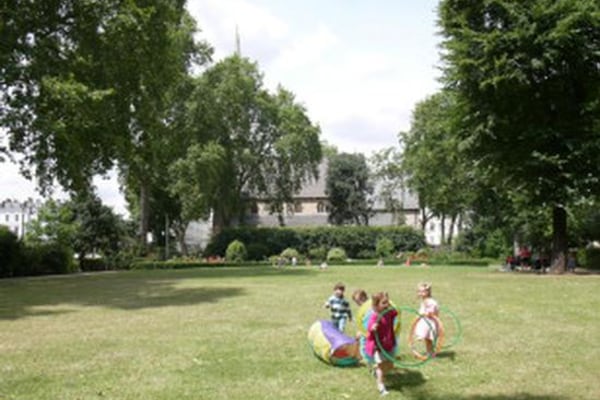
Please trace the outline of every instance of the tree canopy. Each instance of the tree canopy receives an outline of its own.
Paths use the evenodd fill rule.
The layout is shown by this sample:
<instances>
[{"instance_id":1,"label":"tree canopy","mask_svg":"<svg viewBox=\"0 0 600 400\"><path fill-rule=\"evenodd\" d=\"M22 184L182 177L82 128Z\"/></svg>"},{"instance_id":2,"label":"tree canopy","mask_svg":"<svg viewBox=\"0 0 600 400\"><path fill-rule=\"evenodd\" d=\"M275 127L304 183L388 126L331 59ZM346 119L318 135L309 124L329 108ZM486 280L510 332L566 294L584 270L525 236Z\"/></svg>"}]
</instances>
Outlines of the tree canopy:
<instances>
[{"instance_id":1,"label":"tree canopy","mask_svg":"<svg viewBox=\"0 0 600 400\"><path fill-rule=\"evenodd\" d=\"M370 196L373 192L373 187L370 181L370 175L365 156L359 153L340 153L329 158L325 192L328 197L330 209L328 218L331 223L337 225L347 224L368 225L369 220L373 213L372 208L372 200Z\"/></svg>"},{"instance_id":2,"label":"tree canopy","mask_svg":"<svg viewBox=\"0 0 600 400\"><path fill-rule=\"evenodd\" d=\"M442 29L445 67L444 76L446 87L456 92L462 111L464 129L460 130L461 143L478 165L479 169L495 186L517 191L528 199L532 207L552 207L554 211L554 257L557 267L564 268L566 245L566 207L582 197L597 195L600 188L600 47L600 4L595 0L534 0L525 2L509 0L467 2L460 0L442 0L439 9L439 22Z\"/></svg>"}]
</instances>

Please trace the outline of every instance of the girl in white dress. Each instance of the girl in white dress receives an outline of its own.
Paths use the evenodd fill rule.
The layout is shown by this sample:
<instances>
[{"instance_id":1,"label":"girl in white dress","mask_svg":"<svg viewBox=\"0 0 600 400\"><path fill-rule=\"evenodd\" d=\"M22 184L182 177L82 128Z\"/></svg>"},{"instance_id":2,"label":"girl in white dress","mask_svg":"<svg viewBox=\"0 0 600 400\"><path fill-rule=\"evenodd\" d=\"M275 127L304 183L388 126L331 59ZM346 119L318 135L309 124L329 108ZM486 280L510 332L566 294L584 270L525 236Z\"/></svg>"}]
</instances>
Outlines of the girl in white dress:
<instances>
[{"instance_id":1,"label":"girl in white dress","mask_svg":"<svg viewBox=\"0 0 600 400\"><path fill-rule=\"evenodd\" d=\"M433 354L433 343L438 334L438 327L437 323L439 314L439 307L437 301L431 297L432 293L432 288L430 283L420 283L417 288L418 295L421 300L421 303L418 311L421 317L416 324L414 334L416 339L425 341L427 351L429 354Z\"/></svg>"}]
</instances>

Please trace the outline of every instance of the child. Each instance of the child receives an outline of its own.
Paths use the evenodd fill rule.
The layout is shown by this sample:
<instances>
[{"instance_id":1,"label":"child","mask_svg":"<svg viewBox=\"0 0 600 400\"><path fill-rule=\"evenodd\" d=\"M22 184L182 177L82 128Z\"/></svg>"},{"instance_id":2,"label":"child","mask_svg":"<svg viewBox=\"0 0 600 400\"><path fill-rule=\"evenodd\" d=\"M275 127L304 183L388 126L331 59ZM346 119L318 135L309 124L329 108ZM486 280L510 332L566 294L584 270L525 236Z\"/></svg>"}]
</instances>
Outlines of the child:
<instances>
[{"instance_id":1,"label":"child","mask_svg":"<svg viewBox=\"0 0 600 400\"><path fill-rule=\"evenodd\" d=\"M361 349L364 343L368 318L370 317L372 306L371 302L365 290L360 289L356 289L351 296L353 300L359 308L356 314L356 327L357 329L356 338L361 341Z\"/></svg>"},{"instance_id":2,"label":"child","mask_svg":"<svg viewBox=\"0 0 600 400\"><path fill-rule=\"evenodd\" d=\"M392 308L390 311L384 312L390 305L388 293L379 292L372 296L372 303L373 311L369 319L367 327L367 334L365 348L366 354L373 359L375 365L374 369L377 382L377 388L382 396L389 394L384 385L384 373L394 365L385 358L383 351L390 354L396 346L396 339L394 331L394 319L397 315L396 309Z\"/></svg>"},{"instance_id":3,"label":"child","mask_svg":"<svg viewBox=\"0 0 600 400\"><path fill-rule=\"evenodd\" d=\"M325 303L323 307L331 309L331 318L333 323L340 332L344 332L347 321L352 321L352 315L349 302L344 297L345 285L339 281L334 287L334 292Z\"/></svg>"},{"instance_id":4,"label":"child","mask_svg":"<svg viewBox=\"0 0 600 400\"><path fill-rule=\"evenodd\" d=\"M352 298L354 301L359 307L363 305L364 303L368 301L368 296L366 292L362 289L358 289L353 292Z\"/></svg>"},{"instance_id":5,"label":"child","mask_svg":"<svg viewBox=\"0 0 600 400\"><path fill-rule=\"evenodd\" d=\"M433 346L434 336L437 336L437 324L436 320L439 315L439 307L437 301L432 298L432 288L430 283L420 283L417 288L418 297L422 300L419 309L420 318L415 327L415 338L418 340L424 340L426 345L427 352L432 355L434 353Z\"/></svg>"}]
</instances>

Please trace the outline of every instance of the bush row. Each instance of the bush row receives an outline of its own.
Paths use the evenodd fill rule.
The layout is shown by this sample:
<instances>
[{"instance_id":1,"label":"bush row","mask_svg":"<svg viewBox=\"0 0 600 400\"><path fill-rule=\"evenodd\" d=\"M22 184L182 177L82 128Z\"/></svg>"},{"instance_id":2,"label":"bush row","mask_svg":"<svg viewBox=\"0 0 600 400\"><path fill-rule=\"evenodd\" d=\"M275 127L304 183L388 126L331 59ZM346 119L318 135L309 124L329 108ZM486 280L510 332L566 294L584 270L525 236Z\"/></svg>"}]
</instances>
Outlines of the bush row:
<instances>
[{"instance_id":1,"label":"bush row","mask_svg":"<svg viewBox=\"0 0 600 400\"><path fill-rule=\"evenodd\" d=\"M12 277L70 273L76 270L72 251L54 244L46 244L35 246L24 245L8 228L0 225L0 277Z\"/></svg>"},{"instance_id":2,"label":"bush row","mask_svg":"<svg viewBox=\"0 0 600 400\"><path fill-rule=\"evenodd\" d=\"M279 254L287 248L297 249L300 253L310 256L311 252L320 254L319 250L326 252L330 249L336 247L344 248L349 258L372 258L377 256L378 251L389 251L390 246L394 252L405 251L415 251L425 246L425 241L422 232L406 226L397 227L337 226L330 227L300 228L272 228L238 227L225 229L219 234L214 236L207 246L204 252L204 256L225 256L227 247L232 242L237 240L245 244L247 252L246 256L248 260L263 260L274 254ZM389 240L380 243L380 249L377 248L377 242L384 238Z\"/></svg>"}]
</instances>

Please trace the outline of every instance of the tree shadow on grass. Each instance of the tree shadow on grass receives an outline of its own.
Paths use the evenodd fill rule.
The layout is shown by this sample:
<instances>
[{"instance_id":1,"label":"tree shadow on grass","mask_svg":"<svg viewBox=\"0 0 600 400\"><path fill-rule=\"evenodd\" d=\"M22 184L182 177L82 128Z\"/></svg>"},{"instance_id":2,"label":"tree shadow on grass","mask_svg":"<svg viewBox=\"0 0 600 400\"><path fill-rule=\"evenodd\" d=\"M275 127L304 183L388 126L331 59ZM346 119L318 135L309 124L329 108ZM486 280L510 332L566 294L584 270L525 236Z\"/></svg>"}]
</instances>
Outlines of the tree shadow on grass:
<instances>
[{"instance_id":1,"label":"tree shadow on grass","mask_svg":"<svg viewBox=\"0 0 600 400\"><path fill-rule=\"evenodd\" d=\"M75 311L70 307L92 306L129 310L175 306L184 306L218 302L224 298L242 296L246 293L244 287L228 286L200 286L182 286L181 279L190 278L173 274L150 273L138 274L115 273L113 274L101 274L12 280L8 285L5 280L0 287L3 294L0 298L0 320L11 320L28 317L57 315Z\"/></svg>"},{"instance_id":2,"label":"tree shadow on grass","mask_svg":"<svg viewBox=\"0 0 600 400\"><path fill-rule=\"evenodd\" d=\"M234 283L236 278L255 277L272 277L299 276L317 274L317 270L306 268L276 268L269 266L251 266L229 267L218 266L210 267L168 270L111 271L0 280L0 320L17 319L26 317L61 314L74 311L69 307L96 306L127 310L173 306L182 306L216 302L223 298L245 295L245 289L240 286L221 286L203 285L203 280L230 279Z\"/></svg>"},{"instance_id":3,"label":"tree shadow on grass","mask_svg":"<svg viewBox=\"0 0 600 400\"><path fill-rule=\"evenodd\" d=\"M279 268L275 267L262 265L263 266L226 266L202 267L177 270L178 272L187 277L216 278L233 278L256 277L287 276L309 276L318 274L320 271L314 268L300 267L283 267Z\"/></svg>"}]
</instances>

